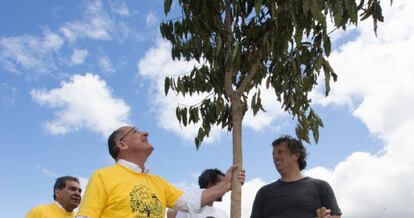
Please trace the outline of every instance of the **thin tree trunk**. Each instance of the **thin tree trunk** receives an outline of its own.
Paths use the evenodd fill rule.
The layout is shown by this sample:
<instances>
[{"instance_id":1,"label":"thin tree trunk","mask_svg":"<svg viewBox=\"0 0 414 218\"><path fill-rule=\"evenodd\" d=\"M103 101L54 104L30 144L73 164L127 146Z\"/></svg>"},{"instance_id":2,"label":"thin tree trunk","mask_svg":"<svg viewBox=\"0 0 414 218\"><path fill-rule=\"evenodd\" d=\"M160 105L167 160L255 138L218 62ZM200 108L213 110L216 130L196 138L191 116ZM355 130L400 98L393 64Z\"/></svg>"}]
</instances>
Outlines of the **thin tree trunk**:
<instances>
[{"instance_id":1,"label":"thin tree trunk","mask_svg":"<svg viewBox=\"0 0 414 218\"><path fill-rule=\"evenodd\" d=\"M232 182L231 203L231 207L230 218L241 218L241 185L238 178L238 174L243 167L242 164L242 125L243 113L241 101L240 97L236 93L232 98L232 118L233 130L232 134L233 138L233 164L237 164L238 166L233 175Z\"/></svg>"}]
</instances>

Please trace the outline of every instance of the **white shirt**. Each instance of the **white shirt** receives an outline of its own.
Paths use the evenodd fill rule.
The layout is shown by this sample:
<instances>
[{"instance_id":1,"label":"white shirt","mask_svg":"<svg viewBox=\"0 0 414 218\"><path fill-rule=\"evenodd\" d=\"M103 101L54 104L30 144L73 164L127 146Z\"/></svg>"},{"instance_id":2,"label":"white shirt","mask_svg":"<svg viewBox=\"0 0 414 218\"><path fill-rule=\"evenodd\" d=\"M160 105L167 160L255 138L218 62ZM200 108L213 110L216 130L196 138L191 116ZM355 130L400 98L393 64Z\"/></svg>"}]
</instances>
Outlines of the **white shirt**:
<instances>
[{"instance_id":1,"label":"white shirt","mask_svg":"<svg viewBox=\"0 0 414 218\"><path fill-rule=\"evenodd\" d=\"M219 218L228 218L226 212L219 208L213 207L206 205L199 210L195 212L189 212L177 211L177 213L176 218L204 218L208 217Z\"/></svg>"},{"instance_id":2,"label":"white shirt","mask_svg":"<svg viewBox=\"0 0 414 218\"><path fill-rule=\"evenodd\" d=\"M184 192L176 202L173 208L174 209L179 210L192 211L196 211L200 210L201 206L201 197L203 190L204 189L198 189L200 190L184 191ZM142 169L137 165L136 164L123 159L118 159L117 163L135 172L140 173L147 173L150 171L147 169ZM87 218L89 217L81 216L76 216L76 218Z\"/></svg>"}]
</instances>

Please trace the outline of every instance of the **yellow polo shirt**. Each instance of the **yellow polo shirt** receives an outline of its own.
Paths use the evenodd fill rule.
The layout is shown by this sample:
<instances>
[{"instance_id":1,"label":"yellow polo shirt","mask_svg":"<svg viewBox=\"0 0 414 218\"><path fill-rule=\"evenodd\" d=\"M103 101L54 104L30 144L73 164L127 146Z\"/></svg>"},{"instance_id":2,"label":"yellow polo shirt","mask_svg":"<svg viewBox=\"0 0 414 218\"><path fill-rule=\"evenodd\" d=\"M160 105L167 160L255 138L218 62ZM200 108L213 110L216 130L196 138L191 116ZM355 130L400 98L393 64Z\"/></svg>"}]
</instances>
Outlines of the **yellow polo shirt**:
<instances>
[{"instance_id":1,"label":"yellow polo shirt","mask_svg":"<svg viewBox=\"0 0 414 218\"><path fill-rule=\"evenodd\" d=\"M173 207L175 203L184 192L176 188L165 180L158 176L144 173L139 173L119 164L116 164L112 166L97 170L91 177L85 191L77 216L85 216L91 218L137 218L142 217L165 218L165 207Z\"/></svg>"},{"instance_id":2,"label":"yellow polo shirt","mask_svg":"<svg viewBox=\"0 0 414 218\"><path fill-rule=\"evenodd\" d=\"M76 214L72 212L68 212L64 209L57 205L57 203L50 203L52 204L42 205L38 206L30 210L28 214L27 213L26 218L74 218Z\"/></svg>"}]
</instances>

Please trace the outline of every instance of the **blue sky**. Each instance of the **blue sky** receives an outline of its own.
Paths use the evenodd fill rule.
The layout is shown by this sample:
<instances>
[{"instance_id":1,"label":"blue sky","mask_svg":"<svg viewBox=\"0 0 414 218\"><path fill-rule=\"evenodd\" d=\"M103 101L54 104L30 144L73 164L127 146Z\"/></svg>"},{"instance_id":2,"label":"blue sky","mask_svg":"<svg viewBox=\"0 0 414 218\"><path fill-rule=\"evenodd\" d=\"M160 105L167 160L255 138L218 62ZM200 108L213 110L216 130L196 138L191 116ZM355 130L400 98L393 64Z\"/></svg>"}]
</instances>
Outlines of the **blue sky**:
<instances>
[{"instance_id":1,"label":"blue sky","mask_svg":"<svg viewBox=\"0 0 414 218\"><path fill-rule=\"evenodd\" d=\"M114 163L107 151L106 140L110 132L125 123L150 132L150 140L155 149L147 164L152 173L158 174L182 188L195 188L197 175L205 168L217 167L224 171L231 163L231 133L214 128L211 136L197 152L193 143L196 127L180 127L175 118L175 107L179 104L190 104L203 96L185 98L171 94L164 96L163 79L166 75L175 75L190 70L195 62L173 62L170 57L170 45L159 36L159 24L164 18L162 0L114 1L40 1L6 0L0 2L0 111L2 147L0 154L0 210L4 217L23 217L31 207L52 201L52 187L56 177L66 175L79 176L84 187L92 171ZM386 0L383 5L386 22L379 25L378 38L373 34L371 21L359 23L358 28L351 28L348 33L336 32L332 35L334 49L329 60L339 76L328 98L323 97L324 89L320 86L312 93L314 106L324 121L325 128L321 129L319 145L308 145L308 167L304 174L327 180L334 188L345 217L409 217L414 211L410 205L414 200L414 164L410 154L414 151L411 138L414 127L414 85L414 67L412 51L414 44L413 2L396 0L391 8ZM254 117L249 111L245 118L243 131L244 167L247 172L247 181L243 188L243 217L249 217L252 201L257 189L279 177L271 161L271 141L283 134L294 134L294 122L289 115L284 113L269 90L262 99L267 112ZM229 200L227 195L219 206L227 210ZM172 13L179 12L176 6Z\"/></svg>"}]
</instances>

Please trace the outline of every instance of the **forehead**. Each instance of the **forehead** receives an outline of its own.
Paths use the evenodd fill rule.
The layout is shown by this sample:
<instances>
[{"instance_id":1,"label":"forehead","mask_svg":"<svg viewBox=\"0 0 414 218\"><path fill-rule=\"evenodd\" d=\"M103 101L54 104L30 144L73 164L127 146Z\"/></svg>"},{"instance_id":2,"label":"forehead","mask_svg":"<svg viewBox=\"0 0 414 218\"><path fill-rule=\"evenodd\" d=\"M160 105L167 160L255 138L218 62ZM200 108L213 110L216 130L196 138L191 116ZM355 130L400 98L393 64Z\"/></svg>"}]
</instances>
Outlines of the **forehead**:
<instances>
[{"instance_id":1,"label":"forehead","mask_svg":"<svg viewBox=\"0 0 414 218\"><path fill-rule=\"evenodd\" d=\"M282 142L278 144L274 146L273 145L273 150L285 150L283 151L288 150L289 152L288 144L287 142Z\"/></svg>"},{"instance_id":2,"label":"forehead","mask_svg":"<svg viewBox=\"0 0 414 218\"><path fill-rule=\"evenodd\" d=\"M80 187L80 184L78 182L71 180L66 180L65 182L65 186L66 188L71 187Z\"/></svg>"},{"instance_id":3,"label":"forehead","mask_svg":"<svg viewBox=\"0 0 414 218\"><path fill-rule=\"evenodd\" d=\"M121 133L124 133L132 129L133 128L135 127L129 126L125 126L120 128L117 130Z\"/></svg>"}]
</instances>

